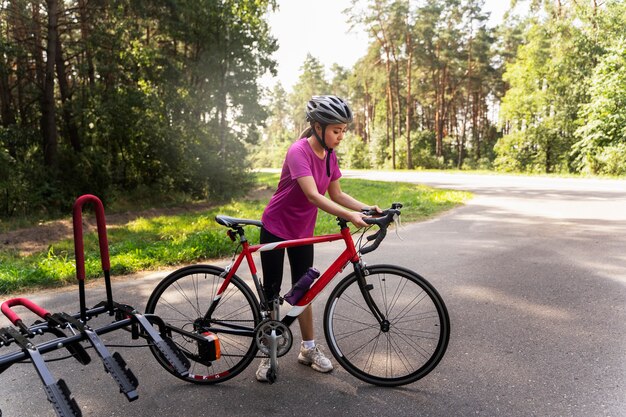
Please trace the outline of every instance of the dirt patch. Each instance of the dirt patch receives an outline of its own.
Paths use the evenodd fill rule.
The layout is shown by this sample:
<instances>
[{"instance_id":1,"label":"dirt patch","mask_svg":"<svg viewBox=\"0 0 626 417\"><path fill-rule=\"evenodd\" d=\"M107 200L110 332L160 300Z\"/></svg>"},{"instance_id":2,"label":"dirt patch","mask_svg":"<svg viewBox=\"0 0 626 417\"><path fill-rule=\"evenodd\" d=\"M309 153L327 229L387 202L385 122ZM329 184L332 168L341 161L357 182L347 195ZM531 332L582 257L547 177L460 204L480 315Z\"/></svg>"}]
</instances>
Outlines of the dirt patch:
<instances>
[{"instance_id":1,"label":"dirt patch","mask_svg":"<svg viewBox=\"0 0 626 417\"><path fill-rule=\"evenodd\" d=\"M57 220L43 223L36 226L12 231L0 234L0 250L16 250L23 257L46 249L53 243L65 239L73 238L73 232L72 219ZM122 226L138 218L150 218L167 215L174 215L206 211L214 206L208 203L196 203L178 207L151 209L134 212L115 213L106 215L107 228ZM262 187L252 191L246 196L246 200L268 200L274 191L271 187ZM95 231L97 227L95 217L90 213L85 213L83 217L83 227L84 233Z\"/></svg>"},{"instance_id":2,"label":"dirt patch","mask_svg":"<svg viewBox=\"0 0 626 417\"><path fill-rule=\"evenodd\" d=\"M249 192L245 199L248 200L269 201L275 190L275 188L267 186L263 186Z\"/></svg>"}]
</instances>

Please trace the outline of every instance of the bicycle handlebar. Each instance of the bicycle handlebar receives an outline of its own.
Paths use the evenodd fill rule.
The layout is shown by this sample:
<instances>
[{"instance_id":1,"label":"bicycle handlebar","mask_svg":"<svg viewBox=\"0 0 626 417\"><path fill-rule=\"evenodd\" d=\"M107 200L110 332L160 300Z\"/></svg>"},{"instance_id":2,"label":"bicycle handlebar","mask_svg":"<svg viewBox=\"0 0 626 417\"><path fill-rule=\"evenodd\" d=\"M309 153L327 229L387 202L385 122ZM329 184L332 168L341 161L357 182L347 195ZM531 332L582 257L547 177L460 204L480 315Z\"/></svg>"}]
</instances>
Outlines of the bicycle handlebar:
<instances>
[{"instance_id":1,"label":"bicycle handlebar","mask_svg":"<svg viewBox=\"0 0 626 417\"><path fill-rule=\"evenodd\" d=\"M400 203L393 203L390 209L385 210L381 213L369 211L365 211L364 214L379 216L380 217L369 217L363 219L365 223L378 226L379 230L374 234L367 237L366 240L370 241L374 240L373 243L360 249L360 254L366 254L375 250L386 236L387 232L387 228L401 213L400 209L403 205Z\"/></svg>"}]
</instances>

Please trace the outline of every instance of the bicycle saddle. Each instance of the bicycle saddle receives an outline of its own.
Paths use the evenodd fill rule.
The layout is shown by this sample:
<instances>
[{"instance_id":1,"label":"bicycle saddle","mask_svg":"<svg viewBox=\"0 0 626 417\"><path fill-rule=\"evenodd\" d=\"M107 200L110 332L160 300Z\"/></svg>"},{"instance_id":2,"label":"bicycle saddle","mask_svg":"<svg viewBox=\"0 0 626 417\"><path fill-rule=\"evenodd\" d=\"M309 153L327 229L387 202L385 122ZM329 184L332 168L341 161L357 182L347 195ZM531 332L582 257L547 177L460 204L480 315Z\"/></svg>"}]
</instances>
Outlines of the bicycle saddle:
<instances>
[{"instance_id":1,"label":"bicycle saddle","mask_svg":"<svg viewBox=\"0 0 626 417\"><path fill-rule=\"evenodd\" d=\"M259 227L263 226L262 222L258 220L243 219L222 215L218 215L214 218L218 223L224 226L234 228L232 227L237 227L243 225L251 225Z\"/></svg>"}]
</instances>

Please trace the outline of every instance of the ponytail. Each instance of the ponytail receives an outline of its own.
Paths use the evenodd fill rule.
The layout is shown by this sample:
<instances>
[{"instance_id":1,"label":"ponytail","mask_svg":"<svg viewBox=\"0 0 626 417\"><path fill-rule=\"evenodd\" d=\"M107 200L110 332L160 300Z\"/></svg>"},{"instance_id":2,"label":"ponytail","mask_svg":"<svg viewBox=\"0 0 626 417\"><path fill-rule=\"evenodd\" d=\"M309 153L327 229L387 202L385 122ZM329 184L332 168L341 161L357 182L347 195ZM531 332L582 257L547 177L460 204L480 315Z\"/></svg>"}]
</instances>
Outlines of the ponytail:
<instances>
[{"instance_id":1,"label":"ponytail","mask_svg":"<svg viewBox=\"0 0 626 417\"><path fill-rule=\"evenodd\" d=\"M308 126L298 137L298 138L309 137L313 134L313 128L312 126Z\"/></svg>"}]
</instances>

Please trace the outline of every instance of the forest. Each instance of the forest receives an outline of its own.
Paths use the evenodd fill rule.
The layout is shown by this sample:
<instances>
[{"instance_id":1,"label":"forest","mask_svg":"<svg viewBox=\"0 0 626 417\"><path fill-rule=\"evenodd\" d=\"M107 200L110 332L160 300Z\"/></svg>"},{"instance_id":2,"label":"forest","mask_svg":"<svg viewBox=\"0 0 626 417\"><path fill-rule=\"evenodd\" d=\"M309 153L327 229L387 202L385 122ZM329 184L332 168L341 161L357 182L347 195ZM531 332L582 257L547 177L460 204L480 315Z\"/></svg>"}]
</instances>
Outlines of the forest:
<instances>
[{"instance_id":1,"label":"forest","mask_svg":"<svg viewBox=\"0 0 626 417\"><path fill-rule=\"evenodd\" d=\"M281 160L268 150L274 146L286 148L303 126L302 103L317 91L328 91L348 98L355 111L356 118L352 133L338 151L343 165L356 168L417 169L483 169L507 172L549 174L626 175L626 5L623 1L571 0L534 0L524 3L527 14L506 13L503 22L493 29L487 25L488 16L481 1L466 0L382 1L353 0L353 7L346 11L349 22L364 29L370 38L369 51L353 68L331 67L332 80L326 81L324 64L311 55L303 64L301 77L292 92L285 92L280 85L273 89L265 141L255 154L257 164L278 166ZM512 11L518 4L515 0L510 3Z\"/></svg>"},{"instance_id":2,"label":"forest","mask_svg":"<svg viewBox=\"0 0 626 417\"><path fill-rule=\"evenodd\" d=\"M302 64L299 82L288 92L279 83L269 92L259 82L264 74L277 74L273 53L281 46L268 25L268 14L279 6L272 0L0 0L0 219L38 212L65 212L78 194L99 194L105 201L120 198L167 199L176 194L197 200L217 200L243 193L251 183L250 167L280 167L285 150L305 126L303 105L312 94L337 94L349 100L356 118L339 151L343 167L370 169L478 169L521 173L623 176L626 169L626 2L611 0L530 0L523 15L511 11L497 27L489 27L482 0L355 0L345 14L348 24L365 29L369 39L368 53L349 69L308 56Z\"/></svg>"}]
</instances>

